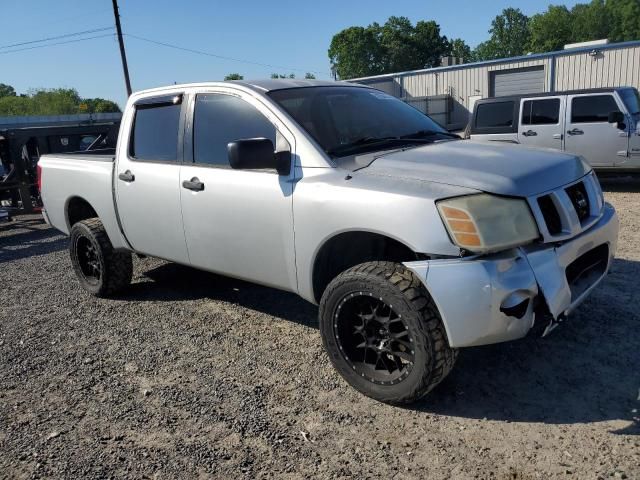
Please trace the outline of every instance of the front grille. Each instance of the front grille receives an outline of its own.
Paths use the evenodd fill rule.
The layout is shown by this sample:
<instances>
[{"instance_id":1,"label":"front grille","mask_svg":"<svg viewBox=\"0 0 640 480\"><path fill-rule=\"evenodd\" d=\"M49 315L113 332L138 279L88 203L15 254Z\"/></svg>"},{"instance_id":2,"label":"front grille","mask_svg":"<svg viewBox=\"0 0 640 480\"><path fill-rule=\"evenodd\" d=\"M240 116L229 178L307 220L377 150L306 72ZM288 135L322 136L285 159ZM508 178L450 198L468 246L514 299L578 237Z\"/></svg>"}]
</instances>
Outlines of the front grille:
<instances>
[{"instance_id":1,"label":"front grille","mask_svg":"<svg viewBox=\"0 0 640 480\"><path fill-rule=\"evenodd\" d=\"M538 198L538 203L546 225L548 230L551 235L558 235L562 230L562 223L557 209L550 194Z\"/></svg>"},{"instance_id":2,"label":"front grille","mask_svg":"<svg viewBox=\"0 0 640 480\"><path fill-rule=\"evenodd\" d=\"M574 237L595 224L602 215L604 204L601 188L594 173L589 174L572 184L562 186L556 189L529 199L529 205L539 227L543 242L558 242Z\"/></svg>"},{"instance_id":3,"label":"front grille","mask_svg":"<svg viewBox=\"0 0 640 480\"><path fill-rule=\"evenodd\" d=\"M572 300L576 299L605 274L608 263L609 253L608 244L603 244L585 253L572 262L565 270L567 281L571 290Z\"/></svg>"},{"instance_id":4,"label":"front grille","mask_svg":"<svg viewBox=\"0 0 640 480\"><path fill-rule=\"evenodd\" d=\"M571 201L581 223L588 218L590 210L589 198L585 186L583 182L580 182L566 189L565 190Z\"/></svg>"}]
</instances>

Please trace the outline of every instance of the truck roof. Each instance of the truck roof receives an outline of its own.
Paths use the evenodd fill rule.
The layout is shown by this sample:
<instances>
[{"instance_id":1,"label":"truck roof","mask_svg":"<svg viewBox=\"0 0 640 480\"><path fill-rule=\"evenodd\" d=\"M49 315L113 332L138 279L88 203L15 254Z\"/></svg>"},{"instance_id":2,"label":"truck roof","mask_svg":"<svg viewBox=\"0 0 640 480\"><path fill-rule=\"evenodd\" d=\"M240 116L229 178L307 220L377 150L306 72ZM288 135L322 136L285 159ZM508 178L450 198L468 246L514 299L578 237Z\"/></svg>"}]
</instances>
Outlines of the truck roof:
<instances>
[{"instance_id":1,"label":"truck roof","mask_svg":"<svg viewBox=\"0 0 640 480\"><path fill-rule=\"evenodd\" d=\"M170 85L163 87L142 90L133 93L137 95L156 92L169 89L193 87L222 86L233 84L264 93L277 90L308 87L320 87L318 86L329 87L350 86L364 88L372 88L365 85L339 81L333 81L294 79L260 79L258 80L243 80L223 81L201 82Z\"/></svg>"}]
</instances>

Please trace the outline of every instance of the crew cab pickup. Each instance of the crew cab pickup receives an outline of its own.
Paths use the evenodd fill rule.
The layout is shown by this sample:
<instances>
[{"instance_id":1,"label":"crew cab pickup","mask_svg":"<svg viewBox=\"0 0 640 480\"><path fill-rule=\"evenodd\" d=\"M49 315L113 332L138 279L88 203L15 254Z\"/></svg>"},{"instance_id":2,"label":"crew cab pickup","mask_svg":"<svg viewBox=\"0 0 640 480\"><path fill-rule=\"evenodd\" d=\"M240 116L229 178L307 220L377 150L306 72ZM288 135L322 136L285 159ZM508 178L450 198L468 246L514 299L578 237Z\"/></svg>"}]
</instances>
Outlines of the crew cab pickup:
<instances>
[{"instance_id":1,"label":"crew cab pickup","mask_svg":"<svg viewBox=\"0 0 640 480\"><path fill-rule=\"evenodd\" d=\"M319 326L326 350L337 371L356 389L381 401L406 404L426 394L450 372L459 348L519 339L530 332L548 331L569 315L605 276L616 250L618 222L614 209L604 201L600 185L590 166L576 155L496 143L473 143L449 133L428 117L394 97L362 85L316 81L270 80L179 85L134 93L127 103L115 152L42 156L39 164L46 217L52 226L70 236L70 259L82 287L96 296L109 296L124 291L132 278L132 253L143 254L293 292L319 306Z\"/></svg>"},{"instance_id":2,"label":"crew cab pickup","mask_svg":"<svg viewBox=\"0 0 640 480\"><path fill-rule=\"evenodd\" d=\"M469 128L470 138L474 140L508 142L536 147L557 149L581 156L592 166L600 172L640 173L640 99L637 89L630 87L573 91L509 97L500 97L478 100L475 105Z\"/></svg>"}]
</instances>

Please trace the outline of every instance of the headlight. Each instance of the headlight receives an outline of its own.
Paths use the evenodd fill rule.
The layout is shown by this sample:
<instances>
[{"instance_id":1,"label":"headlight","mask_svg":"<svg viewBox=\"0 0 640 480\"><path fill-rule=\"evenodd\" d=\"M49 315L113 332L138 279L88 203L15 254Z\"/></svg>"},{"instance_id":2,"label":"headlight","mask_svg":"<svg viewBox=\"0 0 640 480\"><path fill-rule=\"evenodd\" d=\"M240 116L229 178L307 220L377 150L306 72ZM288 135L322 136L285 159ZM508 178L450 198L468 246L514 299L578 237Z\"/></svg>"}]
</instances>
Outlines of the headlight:
<instances>
[{"instance_id":1,"label":"headlight","mask_svg":"<svg viewBox=\"0 0 640 480\"><path fill-rule=\"evenodd\" d=\"M495 251L527 243L539 237L539 233L533 216L525 200L501 197L487 194L476 194L448 199L437 202L437 207L445 225L453 241L460 247L475 253L485 253L491 251Z\"/></svg>"}]
</instances>

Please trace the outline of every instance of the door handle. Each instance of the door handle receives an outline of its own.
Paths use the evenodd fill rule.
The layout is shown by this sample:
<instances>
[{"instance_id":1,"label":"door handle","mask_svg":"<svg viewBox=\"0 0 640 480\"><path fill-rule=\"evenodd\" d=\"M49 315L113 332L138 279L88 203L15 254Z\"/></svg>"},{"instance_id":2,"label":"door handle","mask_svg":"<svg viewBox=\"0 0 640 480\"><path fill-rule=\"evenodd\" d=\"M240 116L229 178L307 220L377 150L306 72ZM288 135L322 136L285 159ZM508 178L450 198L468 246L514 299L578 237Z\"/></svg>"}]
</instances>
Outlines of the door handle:
<instances>
[{"instance_id":1,"label":"door handle","mask_svg":"<svg viewBox=\"0 0 640 480\"><path fill-rule=\"evenodd\" d=\"M583 135L584 133L584 131L580 129L576 128L567 131L567 134L572 135Z\"/></svg>"},{"instance_id":2,"label":"door handle","mask_svg":"<svg viewBox=\"0 0 640 480\"><path fill-rule=\"evenodd\" d=\"M129 183L135 181L135 176L130 170L126 170L124 173L120 173L118 176L119 179L125 182Z\"/></svg>"},{"instance_id":3,"label":"door handle","mask_svg":"<svg viewBox=\"0 0 640 480\"><path fill-rule=\"evenodd\" d=\"M205 186L204 183L200 182L198 178L197 177L193 177L192 179L188 181L186 180L182 182L182 186L186 189L188 189L194 191L203 191Z\"/></svg>"},{"instance_id":4,"label":"door handle","mask_svg":"<svg viewBox=\"0 0 640 480\"><path fill-rule=\"evenodd\" d=\"M530 130L523 132L522 135L527 137L532 136L537 136L537 132L532 130Z\"/></svg>"}]
</instances>

